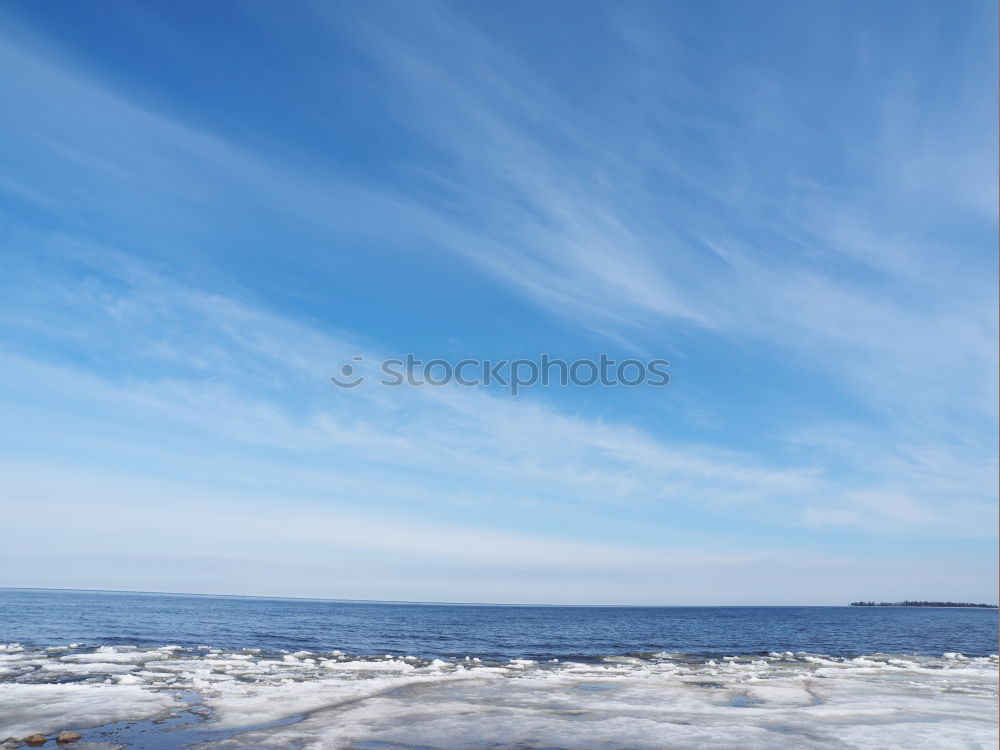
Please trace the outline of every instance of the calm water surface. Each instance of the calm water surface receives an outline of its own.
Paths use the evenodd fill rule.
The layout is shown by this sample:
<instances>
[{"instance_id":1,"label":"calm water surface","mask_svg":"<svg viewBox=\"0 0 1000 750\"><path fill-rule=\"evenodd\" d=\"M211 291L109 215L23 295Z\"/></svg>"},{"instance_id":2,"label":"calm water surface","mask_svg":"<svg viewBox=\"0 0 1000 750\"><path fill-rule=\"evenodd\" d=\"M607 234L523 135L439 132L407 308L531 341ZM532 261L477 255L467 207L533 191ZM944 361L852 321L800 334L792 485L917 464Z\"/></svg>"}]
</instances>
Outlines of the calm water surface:
<instances>
[{"instance_id":1,"label":"calm water surface","mask_svg":"<svg viewBox=\"0 0 1000 750\"><path fill-rule=\"evenodd\" d=\"M592 659L600 656L664 651L703 656L781 651L801 651L838 656L878 653L939 655L951 651L977 657L997 653L998 618L996 609L804 607L565 607L411 604L156 594L0 589L0 641L44 647L70 644L159 646L166 645L325 651L336 649L352 654L401 654L430 658L451 658L472 655L487 659Z\"/></svg>"}]
</instances>

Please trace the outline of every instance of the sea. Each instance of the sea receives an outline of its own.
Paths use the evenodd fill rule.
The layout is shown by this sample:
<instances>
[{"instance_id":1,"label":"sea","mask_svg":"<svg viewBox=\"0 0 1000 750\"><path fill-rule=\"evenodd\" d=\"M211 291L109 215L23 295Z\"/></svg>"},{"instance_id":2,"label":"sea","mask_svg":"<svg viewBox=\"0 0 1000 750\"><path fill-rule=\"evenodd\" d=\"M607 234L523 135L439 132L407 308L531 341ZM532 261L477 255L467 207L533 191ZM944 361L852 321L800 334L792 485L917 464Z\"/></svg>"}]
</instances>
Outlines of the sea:
<instances>
[{"instance_id":1,"label":"sea","mask_svg":"<svg viewBox=\"0 0 1000 750\"><path fill-rule=\"evenodd\" d=\"M359 750L475 748L559 749L590 748L993 748L997 746L998 617L996 609L872 607L661 607L539 606L371 602L113 592L0 589L0 739L12 747L31 734L81 733L80 750L199 748L355 748Z\"/></svg>"}]
</instances>

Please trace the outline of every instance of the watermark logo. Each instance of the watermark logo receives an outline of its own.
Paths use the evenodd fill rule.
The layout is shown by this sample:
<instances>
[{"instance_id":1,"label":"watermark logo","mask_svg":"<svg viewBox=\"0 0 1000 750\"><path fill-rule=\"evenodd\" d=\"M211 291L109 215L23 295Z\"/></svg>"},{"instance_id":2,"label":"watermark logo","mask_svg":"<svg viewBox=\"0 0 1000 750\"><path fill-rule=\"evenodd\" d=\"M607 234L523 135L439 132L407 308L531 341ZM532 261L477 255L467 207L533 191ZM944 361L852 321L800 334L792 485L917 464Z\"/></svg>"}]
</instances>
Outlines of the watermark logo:
<instances>
[{"instance_id":1,"label":"watermark logo","mask_svg":"<svg viewBox=\"0 0 1000 750\"><path fill-rule=\"evenodd\" d=\"M537 359L490 360L464 359L454 362L439 358L423 361L408 353L403 359L385 359L378 362L378 384L387 387L411 387L459 385L465 387L503 387L514 397L527 387L552 385L586 387L598 386L611 387L665 386L670 383L669 362L663 359L640 360L633 358L616 361L603 354L596 359L580 359L569 361L543 354ZM367 381L368 377L362 373L363 355L354 355L351 362L341 366L338 374L330 377L331 382L340 388L352 389Z\"/></svg>"},{"instance_id":2,"label":"watermark logo","mask_svg":"<svg viewBox=\"0 0 1000 750\"><path fill-rule=\"evenodd\" d=\"M340 367L340 377L336 376L331 376L331 381L338 386L345 388L353 388L363 383L365 378L357 373L357 368L354 364L346 363ZM363 355L354 355L351 360L360 363L364 359Z\"/></svg>"}]
</instances>

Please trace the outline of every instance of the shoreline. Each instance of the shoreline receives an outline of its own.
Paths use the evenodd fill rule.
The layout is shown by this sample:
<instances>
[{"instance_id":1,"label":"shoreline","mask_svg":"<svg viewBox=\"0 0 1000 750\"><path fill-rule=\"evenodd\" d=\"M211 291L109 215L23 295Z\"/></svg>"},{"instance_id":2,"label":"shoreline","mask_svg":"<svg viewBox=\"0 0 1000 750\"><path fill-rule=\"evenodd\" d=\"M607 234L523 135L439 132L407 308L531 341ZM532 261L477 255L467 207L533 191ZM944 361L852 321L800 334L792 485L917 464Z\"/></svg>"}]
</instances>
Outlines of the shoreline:
<instances>
[{"instance_id":1,"label":"shoreline","mask_svg":"<svg viewBox=\"0 0 1000 750\"><path fill-rule=\"evenodd\" d=\"M701 659L666 653L602 658L592 662L518 659L493 662L472 658L445 660L383 655L365 658L337 652L263 652L257 649L146 649L104 646L31 650L8 648L0 664L9 673L0 678L0 700L7 708L0 720L0 737L73 731L82 734L81 750L136 747L151 750L246 748L331 747L468 748L515 743L520 747L582 750L596 745L647 749L712 742L756 748L826 747L842 741L847 731L867 747L891 738L897 746L931 748L943 732L975 747L993 742L999 657L939 656L872 654L852 658L790 652ZM923 687L916 695L905 686L915 683ZM871 706L871 695L880 695L881 705ZM845 712L857 721L843 722Z\"/></svg>"}]
</instances>

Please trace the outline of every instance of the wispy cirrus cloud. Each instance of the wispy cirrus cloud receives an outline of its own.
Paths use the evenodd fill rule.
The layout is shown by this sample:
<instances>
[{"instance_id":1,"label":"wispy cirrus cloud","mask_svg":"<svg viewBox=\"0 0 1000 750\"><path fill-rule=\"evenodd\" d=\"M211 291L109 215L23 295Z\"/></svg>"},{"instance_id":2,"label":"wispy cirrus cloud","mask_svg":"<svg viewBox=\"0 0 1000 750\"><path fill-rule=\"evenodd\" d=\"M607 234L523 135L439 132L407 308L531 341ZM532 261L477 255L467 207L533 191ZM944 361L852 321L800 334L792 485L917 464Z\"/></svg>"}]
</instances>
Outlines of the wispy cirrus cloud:
<instances>
[{"instance_id":1,"label":"wispy cirrus cloud","mask_svg":"<svg viewBox=\"0 0 1000 750\"><path fill-rule=\"evenodd\" d=\"M803 498L838 507L843 494L854 509L855 481L833 480L816 454L797 464L763 464L755 454L666 439L635 427L563 413L537 400L518 400L479 389L464 389L457 386L389 389L372 382L354 390L335 389L326 378L360 349L357 341L343 340L221 294L182 285L125 256L104 251L60 248L63 260L71 259L78 278L53 275L26 293L9 290L22 315L4 320L10 343L3 357L25 409L40 408L49 393L60 394L79 425L63 434L79 441L81 424L91 424L96 433L83 440L105 440L104 460L114 463L118 450L131 451L130 437L153 423L160 438L152 449L139 448L148 457L198 463L200 451L185 448L186 443L223 446L233 459L241 446L252 453L257 481L279 486L302 478L302 489L316 496L410 507L421 514L469 504L498 507L517 497L526 509L512 520L518 525L539 507L546 515L615 508L650 509L668 507L702 516L706 524L719 512L795 525ZM925 502L923 513L900 519L905 527L948 523ZM45 356L38 356L39 336L45 336ZM226 472L232 478L247 470L246 465ZM379 351L366 352L373 363L383 358ZM975 535L979 529L963 522L958 526ZM12 283L23 277L13 268ZM99 423L118 425L105 431Z\"/></svg>"},{"instance_id":2,"label":"wispy cirrus cloud","mask_svg":"<svg viewBox=\"0 0 1000 750\"><path fill-rule=\"evenodd\" d=\"M467 537L450 559L501 567L525 544L539 567L553 562L537 551L549 543L583 570L596 545L627 567L755 563L772 554L800 567L810 552L868 543L937 545L925 568L957 558L951 538L982 544L995 529L996 320L995 100L980 94L995 77L995 45L967 24L950 52L920 12L898 31L899 50L879 36L883 20L828 19L844 49L816 49L780 25L775 33L802 53L795 71L769 55L769 36L748 43L737 18L672 23L641 5L602 8L573 31L593 44L556 53L491 24L469 7L440 5L430 14L399 5L346 10L319 5L289 10L279 23L259 9L241 8L270 62L265 76L248 56L240 80L261 81L254 96L228 98L229 88L196 89L223 71L182 81L177 42L188 37L156 7L141 10L150 44L175 63L177 82L95 63L95 54L11 19L0 41L0 90L13 113L0 138L7 269L0 315L10 395L2 408L19 431L5 445L20 458L104 486L131 472L149 477L143 524L189 491L203 499L260 495L257 509L281 530L283 548L260 553L262 566L293 548L301 523L265 509L286 502L298 518L354 517L329 544L371 537L370 554L386 553L373 529L392 515L394 544L412 528L441 548L447 537ZM447 292L456 275L478 295L523 301L501 328L667 355L689 366L671 423L656 424L661 403L617 410L539 393L514 401L483 391L452 389L335 391L324 379L358 351L373 360L421 336L412 305ZM351 287L345 277L385 305L358 316L334 297ZM449 311L447 321L488 319L485 304ZM40 478L31 503L64 503ZM181 526L171 532L194 549L206 541ZM928 43L937 51L938 69L917 66ZM398 298L410 273L424 297ZM128 491L105 509L112 520L127 509ZM90 481L76 472L83 463L102 469ZM560 53L586 76L567 75ZM754 403L773 377L771 400Z\"/></svg>"},{"instance_id":3,"label":"wispy cirrus cloud","mask_svg":"<svg viewBox=\"0 0 1000 750\"><path fill-rule=\"evenodd\" d=\"M820 58L805 60L803 74L789 77L761 57L745 72L715 70L693 74L677 61L686 42L663 29L656 46L635 37L634 18L608 18L620 31L597 50L615 87L598 88L590 99L573 96L454 9L414 15L405 24L361 19L354 28L389 94L388 112L426 142L426 153L448 156L402 173L404 198L437 219L436 240L558 314L602 332L642 341L664 326L674 336L750 337L807 366L834 367L855 398L899 420L914 412L942 411L941 424L955 416L996 415L995 292L991 274L979 273L996 238L995 115L977 87L995 78L993 69L967 51L922 82L862 39L843 65L859 105L874 108L864 119L853 112L821 129L807 126L818 103L799 96L819 75ZM958 241L947 232L954 221L972 222L977 232ZM915 181L931 158L958 166ZM918 17L908 33L923 39L932 21ZM671 112L701 112L696 122L671 117ZM946 93L940 88L958 74L961 84ZM848 104L830 101L831 117ZM842 164L855 166L844 180Z\"/></svg>"}]
</instances>

